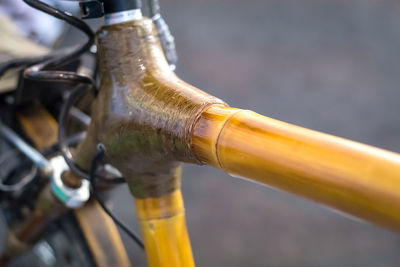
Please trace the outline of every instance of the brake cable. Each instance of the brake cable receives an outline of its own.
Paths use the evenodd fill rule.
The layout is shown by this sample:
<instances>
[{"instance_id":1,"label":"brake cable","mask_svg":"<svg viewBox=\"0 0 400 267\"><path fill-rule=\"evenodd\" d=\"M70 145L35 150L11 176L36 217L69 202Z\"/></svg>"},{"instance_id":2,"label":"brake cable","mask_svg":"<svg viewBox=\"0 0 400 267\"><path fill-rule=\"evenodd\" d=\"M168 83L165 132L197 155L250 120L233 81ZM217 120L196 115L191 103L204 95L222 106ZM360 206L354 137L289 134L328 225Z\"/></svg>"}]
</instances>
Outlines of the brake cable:
<instances>
[{"instance_id":1,"label":"brake cable","mask_svg":"<svg viewBox=\"0 0 400 267\"><path fill-rule=\"evenodd\" d=\"M128 236L132 238L139 247L144 250L144 245L142 241L134 231L130 229L121 221L117 219L107 207L105 203L98 193L97 189L95 173L99 166L101 161L103 158L106 151L104 145L98 143L97 148L97 152L91 163L90 174L89 172L90 177L90 181L92 188L94 198L95 198L106 213L111 217L115 224L117 224Z\"/></svg>"},{"instance_id":2,"label":"brake cable","mask_svg":"<svg viewBox=\"0 0 400 267\"><path fill-rule=\"evenodd\" d=\"M125 183L124 177L108 178L96 175L96 171L105 152L104 146L98 146L98 151L92 162L89 174L80 169L75 163L68 146L65 128L69 113L73 105L82 93L89 89L93 89L97 92L95 81L91 78L75 72L59 71L53 70L77 58L90 49L94 42L94 34L88 25L81 20L67 13L46 4L38 0L25 0L23 1L32 7L64 21L80 30L86 34L88 38L87 42L79 47L71 53L62 55L48 60L32 66L25 70L24 74L25 78L33 80L42 81L70 82L79 83L70 93L70 94L63 104L59 115L58 136L59 147L62 155L71 171L75 173L79 176L90 181L93 191L93 195L103 209L121 229L137 243L140 248L144 249L144 245L136 233L129 229L124 223L117 219L107 207L97 192L97 188L96 183L98 179L103 182L116 183Z\"/></svg>"},{"instance_id":3,"label":"brake cable","mask_svg":"<svg viewBox=\"0 0 400 267\"><path fill-rule=\"evenodd\" d=\"M61 153L70 169L80 177L85 179L89 179L89 175L78 167L74 161L68 145L67 138L65 133L66 123L70 109L77 98L83 91L89 88L97 91L94 80L87 76L75 72L67 71L61 71L53 70L77 58L90 49L94 42L95 37L93 32L89 26L80 19L38 0L24 0L24 2L32 7L64 21L83 32L88 38L87 42L75 49L69 53L64 53L57 57L54 57L32 66L26 69L24 73L24 77L31 80L42 81L71 82L80 84L76 88L72 90L69 96L63 104L59 118L58 135L58 140ZM124 177L107 178L96 175L96 178L103 182L116 184L125 182Z\"/></svg>"}]
</instances>

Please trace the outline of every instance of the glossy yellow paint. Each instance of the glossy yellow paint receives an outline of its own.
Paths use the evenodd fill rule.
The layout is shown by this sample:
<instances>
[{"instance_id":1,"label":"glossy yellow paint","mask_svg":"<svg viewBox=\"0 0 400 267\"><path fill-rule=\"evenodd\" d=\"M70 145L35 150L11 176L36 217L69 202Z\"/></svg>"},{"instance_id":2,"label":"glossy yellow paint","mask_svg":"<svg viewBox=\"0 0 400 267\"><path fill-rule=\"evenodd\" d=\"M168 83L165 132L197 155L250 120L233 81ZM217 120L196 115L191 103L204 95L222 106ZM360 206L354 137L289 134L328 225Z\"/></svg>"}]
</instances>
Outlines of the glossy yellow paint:
<instances>
[{"instance_id":1,"label":"glossy yellow paint","mask_svg":"<svg viewBox=\"0 0 400 267\"><path fill-rule=\"evenodd\" d=\"M254 112L220 106L212 106L203 113L195 127L192 138L192 150L202 162L224 170L233 176L242 177L293 193L330 206L363 219L380 225L393 230L400 231L400 155L370 146L293 125L262 116Z\"/></svg>"},{"instance_id":2,"label":"glossy yellow paint","mask_svg":"<svg viewBox=\"0 0 400 267\"><path fill-rule=\"evenodd\" d=\"M171 194L156 198L135 199L136 209L142 231L149 267L189 267L194 266L194 262L191 248L186 226L184 208L181 190L177 190Z\"/></svg>"}]
</instances>

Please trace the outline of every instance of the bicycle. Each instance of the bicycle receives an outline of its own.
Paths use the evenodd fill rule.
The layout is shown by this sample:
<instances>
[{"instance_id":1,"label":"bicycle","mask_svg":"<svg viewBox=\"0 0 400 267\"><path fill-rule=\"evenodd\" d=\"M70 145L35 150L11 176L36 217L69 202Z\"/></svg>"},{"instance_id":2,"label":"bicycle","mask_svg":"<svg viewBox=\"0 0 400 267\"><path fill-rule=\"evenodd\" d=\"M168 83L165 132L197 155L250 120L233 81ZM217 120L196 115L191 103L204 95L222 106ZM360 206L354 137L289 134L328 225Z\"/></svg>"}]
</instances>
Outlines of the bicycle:
<instances>
[{"instance_id":1,"label":"bicycle","mask_svg":"<svg viewBox=\"0 0 400 267\"><path fill-rule=\"evenodd\" d=\"M172 40L167 31L164 37L159 33L167 30L164 26L154 27L152 20L141 18L139 2L121 1L127 5L114 6L115 2L104 1L104 10L107 24L97 32L97 44L99 64L100 89L93 91L96 96L93 105L91 122L84 139L72 157L66 139L66 121L74 103L91 88L95 88L96 82L89 77L76 74L55 72L59 65L70 59L71 53L22 63L26 67L25 78L33 80L47 79L54 80L73 81L82 84L72 90L59 115L58 141L61 153L70 170L78 176L90 181L94 197L99 200L95 182L127 182L134 197L144 239L144 245L150 266L194 266L185 225L183 202L180 192L180 162L211 165L236 176L240 176L285 190L333 207L398 232L400 219L399 205L400 161L399 155L350 141L273 120L251 112L228 107L224 102L201 91L179 80L171 70L175 66ZM102 160L117 168L123 175L109 178L96 174ZM83 3L86 17L104 15L98 12L98 2ZM77 21L72 21L84 29L90 41L74 53L74 58L88 49L94 39L89 30ZM25 1L34 5L39 1ZM156 36L164 40L160 45ZM71 17L63 17L70 22Z\"/></svg>"}]
</instances>

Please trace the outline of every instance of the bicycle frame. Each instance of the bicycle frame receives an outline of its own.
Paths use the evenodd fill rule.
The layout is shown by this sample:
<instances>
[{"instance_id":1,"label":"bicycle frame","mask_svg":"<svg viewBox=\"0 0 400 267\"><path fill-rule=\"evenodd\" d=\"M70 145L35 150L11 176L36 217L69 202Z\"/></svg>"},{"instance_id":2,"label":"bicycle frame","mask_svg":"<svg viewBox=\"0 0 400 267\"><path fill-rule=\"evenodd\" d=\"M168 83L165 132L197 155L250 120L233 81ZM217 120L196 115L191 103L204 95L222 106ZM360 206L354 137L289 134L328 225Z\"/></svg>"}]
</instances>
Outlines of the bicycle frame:
<instances>
[{"instance_id":1,"label":"bicycle frame","mask_svg":"<svg viewBox=\"0 0 400 267\"><path fill-rule=\"evenodd\" d=\"M232 174L288 191L335 208L392 230L400 231L400 155L340 138L295 126L265 117L252 112L228 107L224 102L201 91L179 80L171 70L166 62L151 20L139 19L134 21L102 27L97 33L98 54L101 85L99 93L93 105L92 120L86 139L78 148L75 158L81 168L88 170L98 143L105 144L107 160L122 172L135 199L137 213L143 234L149 266L194 266L190 244L185 224L183 202L180 192L180 162L211 165Z\"/></svg>"}]
</instances>

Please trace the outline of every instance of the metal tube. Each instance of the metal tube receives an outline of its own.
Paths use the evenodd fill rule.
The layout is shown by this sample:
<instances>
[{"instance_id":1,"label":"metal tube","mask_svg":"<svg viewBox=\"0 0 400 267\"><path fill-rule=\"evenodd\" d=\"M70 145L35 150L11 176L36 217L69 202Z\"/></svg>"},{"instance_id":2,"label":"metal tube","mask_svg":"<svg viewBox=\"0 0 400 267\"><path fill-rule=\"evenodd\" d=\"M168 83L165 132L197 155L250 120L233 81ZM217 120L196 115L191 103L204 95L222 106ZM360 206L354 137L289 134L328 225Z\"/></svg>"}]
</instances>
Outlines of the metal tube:
<instances>
[{"instance_id":1,"label":"metal tube","mask_svg":"<svg viewBox=\"0 0 400 267\"><path fill-rule=\"evenodd\" d=\"M91 117L89 116L79 109L75 107L71 107L70 112L69 110L69 115L70 115L79 121L84 125L87 126L89 125L91 121Z\"/></svg>"},{"instance_id":2,"label":"metal tube","mask_svg":"<svg viewBox=\"0 0 400 267\"><path fill-rule=\"evenodd\" d=\"M0 133L11 143L16 147L24 154L33 162L37 165L39 169L46 171L50 171L52 169L50 164L48 160L41 154L36 150L28 144L13 131L10 128L5 125L0 123Z\"/></svg>"}]
</instances>

